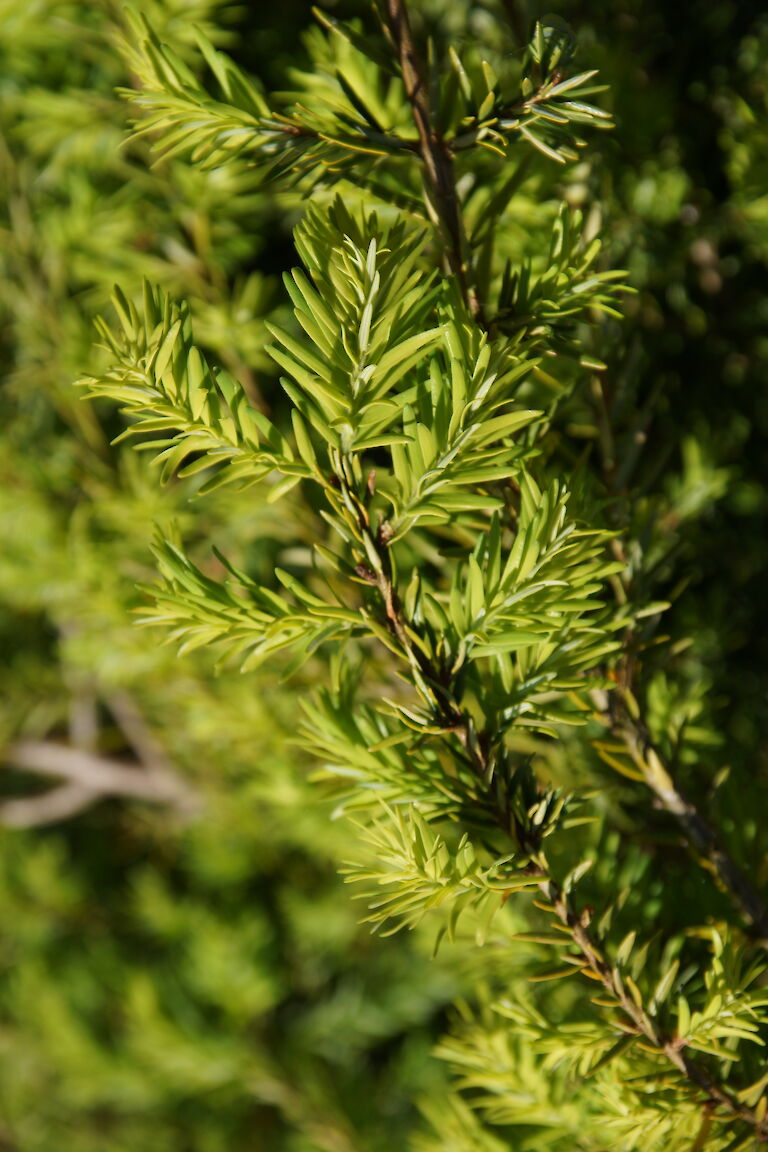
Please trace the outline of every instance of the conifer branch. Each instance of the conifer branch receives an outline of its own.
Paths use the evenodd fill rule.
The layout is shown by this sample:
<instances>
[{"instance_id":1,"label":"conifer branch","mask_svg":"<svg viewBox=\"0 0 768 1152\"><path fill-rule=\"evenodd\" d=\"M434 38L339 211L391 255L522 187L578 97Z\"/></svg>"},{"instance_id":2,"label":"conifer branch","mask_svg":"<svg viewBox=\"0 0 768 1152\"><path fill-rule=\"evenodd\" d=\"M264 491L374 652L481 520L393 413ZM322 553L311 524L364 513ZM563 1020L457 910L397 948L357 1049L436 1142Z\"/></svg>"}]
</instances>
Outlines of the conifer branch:
<instances>
[{"instance_id":1,"label":"conifer branch","mask_svg":"<svg viewBox=\"0 0 768 1152\"><path fill-rule=\"evenodd\" d=\"M665 1036L653 1021L640 1002L632 996L625 986L617 967L610 964L589 932L590 914L578 914L564 888L549 876L539 885L560 922L568 931L574 944L583 957L585 974L598 981L623 1012L635 1032L646 1040L676 1068L688 1081L705 1094L707 1101L725 1110L729 1116L752 1127L759 1140L768 1140L768 1118L740 1101L736 1095L724 1087L696 1060L687 1054L682 1043L674 1037Z\"/></svg>"},{"instance_id":2,"label":"conifer branch","mask_svg":"<svg viewBox=\"0 0 768 1152\"><path fill-rule=\"evenodd\" d=\"M338 491L347 510L352 512L371 567L360 564L357 571L363 582L375 586L382 600L387 627L417 675L417 682L431 689L434 723L458 740L500 829L513 840L515 849L530 858L524 872L533 881L539 876L539 887L582 958L581 971L601 984L623 1014L631 1031L645 1040L706 1098L706 1102L725 1111L728 1116L753 1128L759 1140L768 1140L768 1118L742 1102L707 1071L703 1065L684 1051L684 1043L675 1037L665 1035L649 1015L638 996L633 996L623 981L618 967L609 963L589 929L592 912L578 914L565 887L552 878L541 850L541 836L534 827L511 819L510 798L494 779L495 759L491 750L500 744L501 733L487 732L478 733L472 717L461 706L451 673L437 667L414 640L419 631L403 610L394 581L386 529L373 535L367 510L349 482L353 464L339 453ZM686 822L690 820L697 836L708 837L701 817L682 811L675 813ZM665 793L671 811L685 802L670 784ZM655 789L662 790L662 777L657 771ZM729 871L730 883L737 883Z\"/></svg>"},{"instance_id":3,"label":"conifer branch","mask_svg":"<svg viewBox=\"0 0 768 1152\"><path fill-rule=\"evenodd\" d=\"M491 789L494 767L491 749L498 741L498 733L478 733L470 715L459 706L451 678L429 661L412 639L416 631L414 623L406 618L394 584L385 535L372 536L364 508L354 496L345 479L339 484L347 501L359 508L359 530L366 535L367 553L373 564L368 581L377 587L383 603L387 624L406 656L429 686L435 689L435 723L458 740L478 781L483 785L499 826L515 843L516 849L533 857L525 872L532 878L541 875L539 886L583 959L582 971L601 983L623 1013L633 1031L644 1039L713 1104L724 1111L733 1119L751 1126L760 1140L768 1139L768 1119L743 1103L711 1075L701 1063L686 1053L681 1042L674 1037L664 1035L638 999L633 997L622 980L618 968L610 964L588 930L591 914L578 914L570 897L563 887L548 874L545 858L539 853L536 831L518 823L511 827L509 801L500 788ZM676 813L692 826L691 836L707 837L713 835L693 808L694 816ZM684 803L676 790L670 789L667 801L676 805ZM728 871L730 883L738 885L738 880ZM750 897L737 888L743 900Z\"/></svg>"},{"instance_id":4,"label":"conifer branch","mask_svg":"<svg viewBox=\"0 0 768 1152\"><path fill-rule=\"evenodd\" d=\"M448 243L446 254L451 271L456 278L463 299L474 320L484 326L483 309L474 285L466 235L460 209L451 150L434 126L424 65L414 42L406 0L387 0L386 6L390 31L397 50L402 77L419 138L419 153L424 166L430 199Z\"/></svg>"},{"instance_id":5,"label":"conifer branch","mask_svg":"<svg viewBox=\"0 0 768 1152\"><path fill-rule=\"evenodd\" d=\"M230 577L211 579L168 541L158 549L166 580L151 619L169 624L188 647L216 642L248 667L276 651L295 650L294 668L329 641L337 649L351 637L379 642L407 684L405 700L356 707L354 660L334 660L332 685L308 709L308 731L358 812L379 812L364 832L379 858L366 878L379 886L370 921L414 926L433 906L448 909L450 933L460 907L497 911L512 891L539 888L560 930L568 964L601 986L603 1012L585 1026L610 1043L601 1071L618 1045L672 1086L668 1095L689 1111L703 1139L699 1103L714 1126L747 1125L760 1142L768 1137L762 1081L742 1089L726 1069L742 1040L762 1043L768 999L749 986L764 970L754 963L741 975L739 951L723 943L702 983L687 957L697 949L674 934L664 940L658 981L644 992L651 939L633 951L637 927L614 952L609 926L626 893L608 875L599 926L571 893L589 863L570 834L573 806L535 767L540 733L557 739L574 714L569 700L588 694L606 657L630 647L625 603L617 612L606 605L605 585L626 566L618 543L610 559L606 534L573 520L559 478L542 491L525 463L547 433L539 382L567 391L562 363L587 362L575 324L595 309L615 316L616 272L595 271L599 242L582 243L581 215L564 206L553 223L549 253L516 267L492 238L516 185L476 167L478 197L459 201L454 163L460 148L471 173L484 148L505 159L520 139L561 164L577 157L574 124L606 125L608 114L583 102L595 73L568 75L574 37L554 16L535 26L517 101L488 61L468 46L462 61L452 47L450 76L430 74L414 42L406 0L386 0L386 17L394 52L388 56L354 29L330 31L316 75L306 77L291 117L267 113L258 92L209 52L227 103L213 104L175 68L177 95L160 82L149 128L165 128L170 149L195 147L198 164L248 149L263 169L328 185L358 166L361 205L310 208L295 237L305 269L286 280L303 336L274 329L273 359L286 371L294 437L285 437L245 404L240 386L205 362L192 343L185 316L149 292L143 315L121 300L124 338L109 342L117 365L89 383L93 391L121 401L168 477L214 467L214 479L268 483L278 496L300 481L314 487L323 517L341 541L314 540L317 572L274 570L283 594L225 563ZM762 935L768 921L762 904L696 808L681 794L640 718L602 705L631 779L645 781ZM428 266L426 229L380 223L365 197L392 182L390 209L416 200L393 170L408 162L421 168L424 197L444 251L443 286ZM476 867L465 869L468 838L433 830L442 821L481 829ZM576 869L550 868L542 846L557 831L557 856L576 854ZM544 1052L556 1052L556 1013L545 1023ZM397 575L404 558L417 562L407 588ZM174 64L150 39L150 63ZM235 137L222 136L233 103ZM555 362L551 375L538 370L544 356ZM666 1002L674 987L679 992L677 1012ZM480 254L472 265L468 235Z\"/></svg>"}]
</instances>

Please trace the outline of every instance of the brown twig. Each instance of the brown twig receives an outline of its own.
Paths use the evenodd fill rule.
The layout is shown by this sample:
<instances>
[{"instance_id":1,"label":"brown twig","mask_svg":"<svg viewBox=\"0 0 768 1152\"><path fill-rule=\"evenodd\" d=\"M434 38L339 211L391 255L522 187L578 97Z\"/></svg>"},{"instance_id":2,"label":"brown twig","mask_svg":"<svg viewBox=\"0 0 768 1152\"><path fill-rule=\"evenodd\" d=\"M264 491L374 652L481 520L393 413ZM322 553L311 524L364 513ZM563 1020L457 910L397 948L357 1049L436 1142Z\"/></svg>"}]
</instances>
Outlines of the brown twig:
<instances>
[{"instance_id":1,"label":"brown twig","mask_svg":"<svg viewBox=\"0 0 768 1152\"><path fill-rule=\"evenodd\" d=\"M481 305L473 282L464 227L457 194L452 151L434 126L424 66L415 45L405 0L385 0L389 29L398 54L402 78L418 134L420 156L424 166L429 200L446 240L446 257L468 310L477 323L485 326Z\"/></svg>"},{"instance_id":2,"label":"brown twig","mask_svg":"<svg viewBox=\"0 0 768 1152\"><path fill-rule=\"evenodd\" d=\"M674 1039L664 1036L644 1009L632 997L624 986L619 973L606 959L588 929L589 918L577 914L568 895L558 883L548 875L543 875L540 887L561 923L566 927L587 968L613 998L637 1034L644 1038L711 1102L726 1111L729 1116L755 1128L759 1139L768 1139L768 1119L762 1118L714 1079L702 1065L684 1052ZM389 557L379 544L376 584L381 595L389 628L410 661L416 663L423 677L432 685L438 685L442 700L438 704L435 719L459 741L477 777L487 785L493 767L472 719L458 704L449 684L441 685L440 671L431 664L411 638L413 628L404 617L392 579ZM498 823L508 834L513 835L506 807L501 808L497 797Z\"/></svg>"},{"instance_id":3,"label":"brown twig","mask_svg":"<svg viewBox=\"0 0 768 1152\"><path fill-rule=\"evenodd\" d=\"M383 605L385 625L413 670L418 685L426 689L426 704L433 710L435 722L447 733L456 736L466 754L475 775L483 783L488 783L493 767L485 750L483 741L471 716L460 707L451 689L450 675L430 661L421 647L414 640L415 631L405 618L395 584L389 547L391 532L387 523L381 524L377 532L373 532L365 499L360 499L355 490L354 473L350 459L338 452L333 484L328 488L328 495L359 540L364 553L356 568L359 579L377 588ZM366 495L371 496L371 486L369 481Z\"/></svg>"}]
</instances>

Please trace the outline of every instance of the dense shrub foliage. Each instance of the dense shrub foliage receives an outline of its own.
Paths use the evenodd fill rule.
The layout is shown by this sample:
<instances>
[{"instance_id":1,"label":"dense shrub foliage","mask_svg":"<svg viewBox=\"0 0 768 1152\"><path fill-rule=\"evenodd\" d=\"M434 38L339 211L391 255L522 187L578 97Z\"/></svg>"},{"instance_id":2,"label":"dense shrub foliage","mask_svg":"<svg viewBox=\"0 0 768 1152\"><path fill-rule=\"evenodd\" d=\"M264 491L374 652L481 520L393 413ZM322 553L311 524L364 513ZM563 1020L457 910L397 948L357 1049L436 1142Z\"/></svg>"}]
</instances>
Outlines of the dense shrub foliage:
<instances>
[{"instance_id":1,"label":"dense shrub foliage","mask_svg":"<svg viewBox=\"0 0 768 1152\"><path fill-rule=\"evenodd\" d=\"M701 4L682 33L668 4L563 4L557 17L496 0L330 5L246 11L214 0L150 0L134 6L2 3L2 410L0 599L2 780L0 874L0 1146L16 1150L361 1149L753 1149L765 1140L765 792L766 314L765 132L768 25L749 4Z\"/></svg>"}]
</instances>

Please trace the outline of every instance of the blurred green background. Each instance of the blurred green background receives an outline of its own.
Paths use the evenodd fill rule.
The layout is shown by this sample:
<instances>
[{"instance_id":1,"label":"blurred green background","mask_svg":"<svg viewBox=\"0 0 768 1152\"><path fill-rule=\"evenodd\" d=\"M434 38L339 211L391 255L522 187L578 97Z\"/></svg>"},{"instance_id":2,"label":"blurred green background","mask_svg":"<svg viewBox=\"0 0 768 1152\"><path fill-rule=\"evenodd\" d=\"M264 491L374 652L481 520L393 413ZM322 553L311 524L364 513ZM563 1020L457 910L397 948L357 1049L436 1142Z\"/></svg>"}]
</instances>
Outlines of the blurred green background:
<instances>
[{"instance_id":1,"label":"blurred green background","mask_svg":"<svg viewBox=\"0 0 768 1152\"><path fill-rule=\"evenodd\" d=\"M84 404L71 382L95 363L93 316L105 309L113 282L136 288L145 275L191 303L197 337L266 406L280 406L273 367L264 352L265 322L284 308L278 276L294 262L290 234L301 204L258 183L247 167L200 173L180 158L154 163L146 140L124 142L130 111L114 89L132 84L119 52L120 6L86 0L0 0L0 345L0 652L0 1150L7 1152L257 1152L346 1152L403 1147L418 1121L416 1107L444 1075L429 1055L452 1000L471 988L472 973L456 950L433 959L427 937L371 938L336 873L353 837L309 778L306 756L292 741L304 681L213 670L206 652L181 658L131 621L154 570L149 548L153 522L176 522L202 557L214 542L239 564L269 570L275 560L258 540L281 541L282 520L251 491L195 501L192 481L160 490L140 455L109 443L121 428L114 410ZM631 491L636 528L663 492L672 550L659 556L653 592L675 597L667 621L680 679L692 687L671 725L692 722L691 700L705 689L709 717L735 769L765 772L768 494L768 21L758 4L720 0L562 0L558 10L576 30L581 68L599 67L618 126L598 139L558 193L593 213L613 265L627 267L636 293L600 348L617 442L616 489ZM290 68L306 60L298 32L312 20L305 3L239 6L208 0L144 0L139 7L195 68L190 26L196 23L273 89L288 86ZM131 762L157 802L104 788L62 790L38 764L64 745L94 758L95 771ZM462 36L489 35L502 19L523 31L541 10L533 4L424 0L414 6ZM562 442L568 453L588 422L576 404ZM337 15L366 16L367 4L322 4Z\"/></svg>"}]
</instances>

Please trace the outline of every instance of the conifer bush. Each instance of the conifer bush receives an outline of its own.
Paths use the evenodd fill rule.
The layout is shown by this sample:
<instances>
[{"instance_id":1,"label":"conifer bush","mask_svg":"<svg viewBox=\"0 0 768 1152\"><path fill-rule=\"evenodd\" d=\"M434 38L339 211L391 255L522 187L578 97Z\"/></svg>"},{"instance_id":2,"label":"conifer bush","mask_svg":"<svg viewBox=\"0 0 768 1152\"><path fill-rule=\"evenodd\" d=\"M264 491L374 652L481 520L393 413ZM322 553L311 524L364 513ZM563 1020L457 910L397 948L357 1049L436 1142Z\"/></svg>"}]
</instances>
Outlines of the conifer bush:
<instances>
[{"instance_id":1,"label":"conifer bush","mask_svg":"<svg viewBox=\"0 0 768 1152\"><path fill-rule=\"evenodd\" d=\"M429 1023L429 978L408 941L431 940L435 975L456 1002L435 1053L448 1076L401 1061L394 1088L408 1103L363 1117L341 1072L347 1121L330 1116L337 1095L319 1073L306 1093L275 1074L263 1090L294 1128L285 1147L385 1147L406 1136L415 1149L748 1150L766 1142L766 907L758 690L733 693L726 607L707 588L708 532L732 532L730 500L757 523L762 496L735 457L749 436L731 404L686 399L679 359L701 338L740 383L726 319L711 330L689 284L712 295L729 271L717 244L762 260L747 107L723 84L712 99L730 133L723 147L734 190L726 225L676 155L681 135L638 170L617 163L610 101L621 111L622 57L595 24L594 56L611 72L612 96L564 18L542 14L529 25L517 5L386 0L371 14L354 6L347 22L322 9L306 38L307 58L275 95L211 40L214 26L174 35L153 5L129 10L119 40L137 158L154 155L154 172L221 195L195 227L212 262L231 252L209 289L167 242L168 265L138 257L145 283L118 271L112 311L100 318L101 350L80 382L96 406L60 403L118 426L120 461L139 481L156 528L157 579L142 578L139 617L173 646L157 656L151 632L131 632L130 650L165 670L178 650L238 739L220 749L268 805L289 784L293 803L274 851L317 850L332 799L323 864L335 858L376 941L369 956L413 957L418 1021ZM281 299L245 286L229 297L229 277L253 256L260 229L292 218L295 261ZM249 708L284 713L313 772L312 788L281 752L265 772ZM260 1011L258 983L238 974L239 1007L228 968L213 966L201 994L221 998L242 1022ZM247 1119L223 1103L227 1126L215 1127L194 1147L248 1147ZM759 98L761 28L741 40L740 65ZM172 933L172 910L148 873L142 906ZM92 545L121 552L120 511ZM218 1059L205 1051L205 1013L198 1021L202 1086ZM760 544L744 545L747 589L759 568ZM175 694L147 687L162 724ZM221 949L262 948L239 926ZM191 946L217 934L204 917L190 927ZM765 364L758 326L749 333L755 363ZM705 426L710 411L723 411L722 439ZM667 306L681 316L681 331L659 320ZM703 214L722 230L692 234ZM200 701L183 712L182 729L204 710ZM152 1058L173 1046L157 1029ZM271 363L281 373L280 392L268 386ZM156 996L138 982L139 1007ZM204 845L217 825L197 825Z\"/></svg>"}]
</instances>

